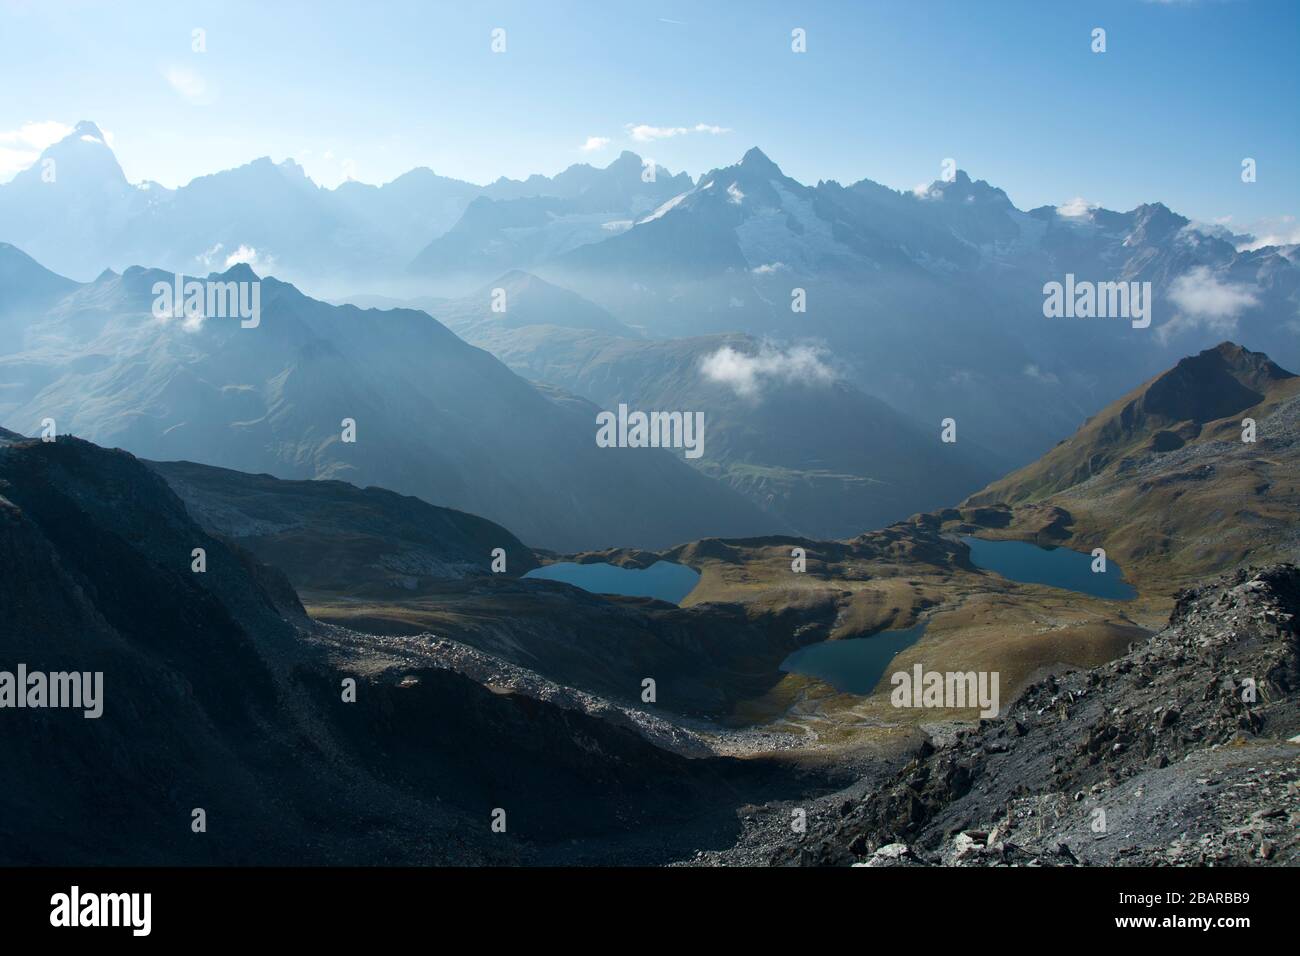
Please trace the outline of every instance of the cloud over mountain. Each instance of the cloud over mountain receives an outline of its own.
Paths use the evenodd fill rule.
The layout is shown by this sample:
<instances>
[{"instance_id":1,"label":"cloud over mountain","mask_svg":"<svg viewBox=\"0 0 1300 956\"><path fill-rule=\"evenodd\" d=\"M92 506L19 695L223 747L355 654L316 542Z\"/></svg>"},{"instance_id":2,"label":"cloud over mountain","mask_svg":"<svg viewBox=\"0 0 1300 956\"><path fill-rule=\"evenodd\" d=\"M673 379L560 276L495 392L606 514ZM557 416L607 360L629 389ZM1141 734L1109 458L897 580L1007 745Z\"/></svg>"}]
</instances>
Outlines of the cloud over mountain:
<instances>
[{"instance_id":1,"label":"cloud over mountain","mask_svg":"<svg viewBox=\"0 0 1300 956\"><path fill-rule=\"evenodd\" d=\"M734 390L740 397L757 398L767 383L774 382L815 385L832 383L837 376L824 359L824 350L810 345L795 345L784 350L765 342L756 354L741 352L730 346L724 346L701 360L700 367L706 379L726 385Z\"/></svg>"},{"instance_id":2,"label":"cloud over mountain","mask_svg":"<svg viewBox=\"0 0 1300 956\"><path fill-rule=\"evenodd\" d=\"M1216 333L1230 333L1236 328L1237 320L1243 311L1258 304L1258 298L1255 292L1245 285L1222 281L1206 266L1198 266L1173 280L1169 290L1169 297L1181 312L1173 321L1180 324L1199 325Z\"/></svg>"}]
</instances>

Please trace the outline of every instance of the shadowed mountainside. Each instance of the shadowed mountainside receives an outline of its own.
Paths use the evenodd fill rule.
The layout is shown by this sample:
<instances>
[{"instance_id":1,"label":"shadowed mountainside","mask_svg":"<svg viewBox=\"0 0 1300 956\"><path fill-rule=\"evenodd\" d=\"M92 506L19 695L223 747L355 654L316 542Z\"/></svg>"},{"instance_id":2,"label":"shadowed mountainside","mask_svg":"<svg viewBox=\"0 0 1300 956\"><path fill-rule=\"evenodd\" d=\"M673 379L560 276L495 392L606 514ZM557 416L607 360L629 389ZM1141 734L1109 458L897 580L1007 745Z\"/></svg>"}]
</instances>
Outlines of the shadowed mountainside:
<instances>
[{"instance_id":1,"label":"shadowed mountainside","mask_svg":"<svg viewBox=\"0 0 1300 956\"><path fill-rule=\"evenodd\" d=\"M700 741L658 719L546 681L535 674L433 635L380 639L308 621L283 576L203 531L157 473L128 454L67 437L49 443L0 432L0 657L38 671L102 671L102 716L86 720L79 709L10 709L0 723L0 750L14 773L0 794L0 859L9 864L438 864L660 860L735 838L734 808L748 794L791 790L792 781L761 760L741 762L714 757ZM493 808L507 809L508 833L491 832ZM206 572L190 570L194 547L206 549ZM205 810L206 832L191 829L194 808ZM355 702L345 700L347 678L356 681Z\"/></svg>"},{"instance_id":2,"label":"shadowed mountainside","mask_svg":"<svg viewBox=\"0 0 1300 956\"><path fill-rule=\"evenodd\" d=\"M187 462L150 462L186 505L191 515L209 532L237 542L263 562L284 571L296 590L343 590L376 586L412 591L431 579L443 580L490 575L493 549L505 551L507 575L517 576L539 566L531 551L503 527L471 514L430 505L420 499L377 488L361 489L342 481L288 481Z\"/></svg>"}]
</instances>

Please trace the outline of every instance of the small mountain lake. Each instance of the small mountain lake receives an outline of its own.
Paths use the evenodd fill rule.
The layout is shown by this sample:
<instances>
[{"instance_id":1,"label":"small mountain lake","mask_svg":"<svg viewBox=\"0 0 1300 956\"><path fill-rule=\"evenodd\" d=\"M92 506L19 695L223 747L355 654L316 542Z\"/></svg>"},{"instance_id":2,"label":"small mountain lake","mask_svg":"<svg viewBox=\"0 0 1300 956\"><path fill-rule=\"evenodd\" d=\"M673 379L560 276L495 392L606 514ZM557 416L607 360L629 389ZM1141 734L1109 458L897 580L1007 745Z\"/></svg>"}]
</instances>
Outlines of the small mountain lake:
<instances>
[{"instance_id":1,"label":"small mountain lake","mask_svg":"<svg viewBox=\"0 0 1300 956\"><path fill-rule=\"evenodd\" d=\"M879 632L871 637L824 641L803 647L790 654L781 664L781 671L816 678L830 684L840 691L865 696L871 693L896 655L916 642L924 632L926 625L922 622L909 628Z\"/></svg>"},{"instance_id":2,"label":"small mountain lake","mask_svg":"<svg viewBox=\"0 0 1300 956\"><path fill-rule=\"evenodd\" d=\"M985 540L964 535L960 540L970 548L972 563L981 569L993 571L1010 580L1025 583L1041 584L1114 600L1130 600L1136 597L1136 590L1124 580L1120 567L1108 558L1105 573L1093 573L1091 554L1063 548L1046 548L1028 542L1004 540Z\"/></svg>"},{"instance_id":3,"label":"small mountain lake","mask_svg":"<svg viewBox=\"0 0 1300 956\"><path fill-rule=\"evenodd\" d=\"M523 577L557 581L573 585L593 593L655 598L678 605L695 587L700 577L699 573L689 567L671 562L660 561L645 569L624 568L606 563L581 564L570 562L555 563L527 572Z\"/></svg>"}]
</instances>

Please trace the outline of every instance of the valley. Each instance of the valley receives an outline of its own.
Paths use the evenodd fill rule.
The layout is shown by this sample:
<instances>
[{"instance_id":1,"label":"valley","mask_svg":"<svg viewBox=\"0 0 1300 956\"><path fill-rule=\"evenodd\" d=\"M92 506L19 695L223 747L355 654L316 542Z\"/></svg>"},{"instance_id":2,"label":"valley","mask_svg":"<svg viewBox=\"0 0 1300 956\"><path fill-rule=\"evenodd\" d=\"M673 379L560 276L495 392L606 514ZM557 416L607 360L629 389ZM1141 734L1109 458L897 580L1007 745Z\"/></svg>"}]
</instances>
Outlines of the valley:
<instances>
[{"instance_id":1,"label":"valley","mask_svg":"<svg viewBox=\"0 0 1300 956\"><path fill-rule=\"evenodd\" d=\"M1296 779L1300 396L1295 339L1284 321L1300 295L1296 247L1239 243L1162 206L1018 209L1003 190L963 172L905 193L872 182L800 184L757 147L695 179L681 172L643 181L640 155L479 187L418 169L382 187L317 188L294 162L261 160L158 193L128 184L100 128L87 122L46 150L79 192L39 191L33 167L0 186L0 648L22 674L102 674L91 730L70 707L24 708L22 727L0 724L5 755L33 773L0 792L0 853L6 863L516 865L966 865L1161 862L1147 828L1191 860L1295 862ZM217 254L204 282L249 295L234 322L172 300L212 251L252 233L292 281ZM1041 293L1059 274L1070 288L1142 289L1134 322L1045 322ZM1247 846L1231 799L1201 800L1193 772L1247 778L1259 819ZM1081 844L1084 809L1106 797L1134 842ZM1150 780L1185 826L1213 830L1204 847L1134 804ZM222 218L229 195L262 203L259 214ZM1234 321L1197 312L1189 281ZM196 808L223 836L190 840Z\"/></svg>"},{"instance_id":2,"label":"valley","mask_svg":"<svg viewBox=\"0 0 1300 956\"><path fill-rule=\"evenodd\" d=\"M952 506L836 541L789 535L703 538L665 548L560 552L530 548L500 525L461 511L342 481L282 479L190 462L149 462L66 435L50 441L0 433L0 487L6 514L7 647L54 670L86 632L103 648L80 667L105 673L101 718L112 734L147 734L152 755L185 754L177 771L126 763L111 772L124 794L146 773L156 794L147 813L128 798L120 807L123 848L149 846L150 859L268 863L302 853L298 835L326 802L334 821L313 862L610 863L842 862L854 859L936 863L948 838L933 825L965 791L935 791L908 829L871 802L918 762L984 729L977 697L898 707L890 674L994 675L992 711L1019 713L1048 688L1146 659L1174 622L1190 620L1181 582L1204 572L1187 561L1276 561L1295 556L1291 485L1275 480L1258 492L1253 530L1240 552L1202 554L1182 540L1205 505L1193 495L1133 494L1113 476L1143 474L1149 490L1182 481L1189 447L1217 474L1295 474L1295 378L1260 355L1228 344L1182 363L1103 411L1042 461ZM671 601L598 592L610 578L575 577L596 590L536 576L544 568L647 569L658 566L691 570ZM869 684L850 688L788 664L814 648L883 641ZM220 815L260 807L220 849L179 843L160 816L190 803ZM48 814L80 814L97 784L69 763L48 768L84 782L53 807L38 808L43 776L4 799L47 838L57 830ZM1285 644L1265 717L1242 716L1247 732L1295 723ZM814 839L778 835L771 824L793 805L822 820ZM1119 585L1077 577L1093 546L1105 547ZM1163 548L1135 549L1122 529L1165 521ZM50 580L76 602L50 606L17 598ZM1030 548L994 572L983 548L1002 542ZM1279 608L1291 607L1287 565L1269 572ZM493 842L484 821L504 808L512 837ZM107 741L85 738L71 752L97 765ZM877 857L877 849L906 835L907 857ZM823 818L834 806L860 806L841 827ZM9 843L10 859L40 858L34 844ZM1257 419L1256 442L1240 442L1241 415ZM83 859L73 832L57 843L65 858ZM60 736L73 732L54 712L39 719ZM1287 635L1294 610L1265 614ZM32 637L52 632L75 643L37 646ZM205 574L189 565L195 545L206 550ZM1013 753L1011 744L989 737L989 753ZM215 777L241 781L212 798ZM177 628L205 639L171 643ZM596 811L588 800L594 783L604 794ZM210 757L193 758L197 733Z\"/></svg>"}]
</instances>

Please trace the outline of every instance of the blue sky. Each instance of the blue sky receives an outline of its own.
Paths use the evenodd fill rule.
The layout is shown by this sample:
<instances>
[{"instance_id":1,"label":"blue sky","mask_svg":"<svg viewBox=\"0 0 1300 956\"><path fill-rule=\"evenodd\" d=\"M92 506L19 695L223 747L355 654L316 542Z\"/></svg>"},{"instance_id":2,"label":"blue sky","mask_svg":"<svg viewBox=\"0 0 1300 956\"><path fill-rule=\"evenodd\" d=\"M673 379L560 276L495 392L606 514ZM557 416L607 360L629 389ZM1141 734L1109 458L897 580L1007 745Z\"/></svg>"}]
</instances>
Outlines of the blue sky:
<instances>
[{"instance_id":1,"label":"blue sky","mask_svg":"<svg viewBox=\"0 0 1300 956\"><path fill-rule=\"evenodd\" d=\"M129 178L175 184L264 155L297 158L319 182L386 181L416 165L475 182L558 170L582 160L603 166L626 148L693 175L733 162L756 144L800 181L872 179L900 189L936 179L944 158L1008 191L1021 208L1081 198L1120 210L1157 198L1195 219L1257 229L1300 211L1300 4L1291 0L1116 0L1094 3L1005 0L787 3L724 2L340 3L112 3L0 0L0 181L39 146L41 124L95 120L107 133ZM790 30L806 29L808 53L791 53ZM1242 158L1257 159L1258 182L1241 183ZM1092 28L1106 29L1107 52L1090 52ZM505 28L507 52L492 54L490 31ZM206 30L206 53L191 51L194 28Z\"/></svg>"}]
</instances>

